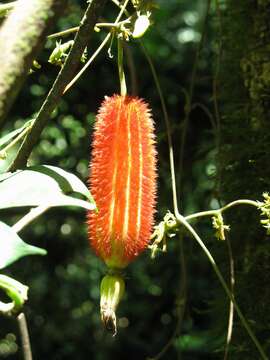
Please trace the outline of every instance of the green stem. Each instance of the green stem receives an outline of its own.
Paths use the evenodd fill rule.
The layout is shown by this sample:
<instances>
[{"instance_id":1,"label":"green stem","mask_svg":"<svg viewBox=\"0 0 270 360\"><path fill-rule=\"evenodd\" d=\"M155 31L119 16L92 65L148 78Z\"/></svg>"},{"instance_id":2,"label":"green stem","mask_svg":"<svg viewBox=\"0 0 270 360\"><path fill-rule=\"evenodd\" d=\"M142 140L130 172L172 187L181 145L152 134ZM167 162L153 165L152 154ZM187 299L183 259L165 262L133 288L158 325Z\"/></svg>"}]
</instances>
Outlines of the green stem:
<instances>
[{"instance_id":1,"label":"green stem","mask_svg":"<svg viewBox=\"0 0 270 360\"><path fill-rule=\"evenodd\" d=\"M48 35L47 38L50 39L66 36L72 34L72 33L76 33L79 29L79 27L77 26L65 30ZM117 28L131 20L127 19L117 23L96 23L95 27L99 28L102 27ZM0 10L1 11L1 7ZM0 14L1 16L1 13Z\"/></svg>"},{"instance_id":2,"label":"green stem","mask_svg":"<svg viewBox=\"0 0 270 360\"><path fill-rule=\"evenodd\" d=\"M115 23L117 22L111 23L97 23L96 26L98 28L104 27L115 28L120 28L122 24L123 25L130 22L130 18L126 19L122 21Z\"/></svg>"},{"instance_id":3,"label":"green stem","mask_svg":"<svg viewBox=\"0 0 270 360\"><path fill-rule=\"evenodd\" d=\"M269 360L265 353L262 347L256 337L245 318L235 299L233 295L229 289L219 269L213 257L205 245L200 237L190 224L187 221L185 217L178 213L175 214L177 221L182 225L191 233L206 255L212 266L224 290L229 298L233 303L236 311L242 323L249 335L260 354L263 360Z\"/></svg>"},{"instance_id":4,"label":"green stem","mask_svg":"<svg viewBox=\"0 0 270 360\"><path fill-rule=\"evenodd\" d=\"M250 205L255 207L258 208L258 203L255 201L247 199L239 199L227 204L223 207L215 210L210 210L196 213L190 214L192 215L185 216L185 218L187 221L193 219L201 217L212 216L216 215L219 213L221 213L235 206L242 205Z\"/></svg>"},{"instance_id":5,"label":"green stem","mask_svg":"<svg viewBox=\"0 0 270 360\"><path fill-rule=\"evenodd\" d=\"M127 90L125 76L123 64L123 47L122 40L118 38L118 68L119 72L120 88L120 93L123 97L124 96L127 94Z\"/></svg>"},{"instance_id":6,"label":"green stem","mask_svg":"<svg viewBox=\"0 0 270 360\"><path fill-rule=\"evenodd\" d=\"M49 39L65 36L69 35L69 34L77 32L79 29L78 25L77 27L73 27L59 32L48 35L47 38Z\"/></svg>"}]
</instances>

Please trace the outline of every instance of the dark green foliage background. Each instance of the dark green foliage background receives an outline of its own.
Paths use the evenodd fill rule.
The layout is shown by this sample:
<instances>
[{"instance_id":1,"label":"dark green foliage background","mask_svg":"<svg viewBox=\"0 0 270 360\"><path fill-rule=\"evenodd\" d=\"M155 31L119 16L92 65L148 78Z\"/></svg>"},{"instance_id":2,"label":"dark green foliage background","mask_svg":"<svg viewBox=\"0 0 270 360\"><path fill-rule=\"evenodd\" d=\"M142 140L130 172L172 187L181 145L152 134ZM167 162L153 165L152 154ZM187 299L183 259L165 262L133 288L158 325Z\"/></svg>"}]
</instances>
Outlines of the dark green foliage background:
<instances>
[{"instance_id":1,"label":"dark green foliage background","mask_svg":"<svg viewBox=\"0 0 270 360\"><path fill-rule=\"evenodd\" d=\"M168 245L168 252L151 261L148 250L126 270L127 291L119 310L119 333L114 339L102 329L99 317L99 283L106 269L89 247L84 211L70 208L51 209L20 234L25 241L48 249L48 256L44 258L34 257L24 258L3 272L30 286L29 297L25 310L30 330L34 359L92 359L97 360L116 359L143 359L154 357L169 340L175 329L179 289L182 279L178 238L174 238ZM218 195L227 200L248 196L257 199L269 184L269 178L255 190L249 179L250 168L233 168L235 151L250 161L266 150L258 147L255 152L245 153L243 144L250 135L242 133L240 129L247 126L244 121L253 121L256 136L260 137L266 128L259 123L263 106L259 107L256 96L261 97L252 81L254 74L249 70L244 71L249 90L241 77L239 63L249 69L250 58L235 49L242 44L241 29L250 20L241 16L243 23L239 22L234 44L227 48L228 59L224 60L220 100L224 127L222 131L222 152L219 158L222 178L221 193L217 194L215 184L215 135L208 117L199 106L191 112L184 157L183 184L180 196L181 209L186 214L215 206ZM111 60L105 50L71 91L63 97L30 160L30 164L45 164L55 165L72 172L87 183L91 136L96 112L105 95L110 95L119 91L115 45L112 50L115 57ZM143 39L156 67L167 104L173 131L176 169L179 170L179 154L185 107L184 89L189 89L195 55L202 30L207 4L199 0L160 0L153 16L154 24ZM181 359L190 360L222 359L228 308L228 303L201 249L189 238L184 238L184 246L188 277L187 305L180 336L176 337L163 359ZM159 99L150 70L137 41L131 40L129 45L135 64L138 92L152 107L156 126L159 168L159 181L157 223L172 206L166 130ZM41 105L59 70L46 61L55 44L49 40L38 61L43 67L31 75L11 112L6 132L33 117ZM217 59L219 35L219 22L215 11L211 8L205 32L206 38L199 57L193 102L205 105L214 113L212 85ZM0 357L19 360L22 356L16 344L20 346L16 320L0 318ZM226 243L216 241L209 219L197 225L198 230L225 270L228 262ZM265 264L269 263L269 250L260 246L254 258L250 255L247 260L250 267L241 275L242 261L239 262L240 284L245 288L249 277L249 291L256 293L257 278L253 271L262 255ZM79 22L87 2L71 0L52 32L76 26ZM232 353L239 359L247 359L245 350L250 348L250 339L237 323L236 338ZM238 230L236 238L246 238L252 211L244 215L238 211L230 221L233 225L232 233ZM1 212L1 217L10 224L24 214L23 210ZM240 286L240 298L243 311L249 310L257 320L257 313L250 303L246 304L245 291ZM234 36L228 30L231 19L229 14L223 25L224 44L230 44ZM103 32L95 35L93 43L89 44L88 53L92 54L104 36ZM113 4L108 4L103 17L111 21L117 12ZM255 164L254 176L260 171L264 174L265 160ZM251 227L253 236L263 236L257 226ZM250 15L256 1L250 1L245 14ZM259 279L266 279L265 268L258 268ZM236 256L240 258L242 246L238 246ZM128 83L131 88L129 70L126 65ZM244 174L246 181L244 185L239 179ZM250 107L254 115L248 119ZM248 89L253 95L254 108ZM258 316L261 320L264 315L258 311ZM261 147L270 142L267 138ZM267 324L260 329L266 332ZM2 172L8 163L2 164ZM229 9L234 7L229 0Z\"/></svg>"}]
</instances>

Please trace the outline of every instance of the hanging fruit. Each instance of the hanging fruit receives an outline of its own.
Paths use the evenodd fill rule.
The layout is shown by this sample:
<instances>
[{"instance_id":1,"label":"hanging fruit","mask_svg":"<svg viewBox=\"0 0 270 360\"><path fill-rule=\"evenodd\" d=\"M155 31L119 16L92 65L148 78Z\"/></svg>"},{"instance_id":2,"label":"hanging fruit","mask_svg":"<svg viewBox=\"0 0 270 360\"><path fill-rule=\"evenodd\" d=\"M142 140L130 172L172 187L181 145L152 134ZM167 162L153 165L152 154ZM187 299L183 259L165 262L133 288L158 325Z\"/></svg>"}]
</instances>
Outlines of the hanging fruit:
<instances>
[{"instance_id":1,"label":"hanging fruit","mask_svg":"<svg viewBox=\"0 0 270 360\"><path fill-rule=\"evenodd\" d=\"M109 268L111 273L115 273L119 276L119 270L123 269L147 247L152 231L156 193L156 156L153 120L148 105L142 100L136 97L121 95L115 95L111 97L106 97L97 116L94 134L90 167L90 190L97 204L98 212L89 212L88 217L89 238L93 249ZM103 316L105 310L109 314L111 309L104 310L104 298L103 301ZM115 284L108 282L109 286L114 289Z\"/></svg>"}]
</instances>

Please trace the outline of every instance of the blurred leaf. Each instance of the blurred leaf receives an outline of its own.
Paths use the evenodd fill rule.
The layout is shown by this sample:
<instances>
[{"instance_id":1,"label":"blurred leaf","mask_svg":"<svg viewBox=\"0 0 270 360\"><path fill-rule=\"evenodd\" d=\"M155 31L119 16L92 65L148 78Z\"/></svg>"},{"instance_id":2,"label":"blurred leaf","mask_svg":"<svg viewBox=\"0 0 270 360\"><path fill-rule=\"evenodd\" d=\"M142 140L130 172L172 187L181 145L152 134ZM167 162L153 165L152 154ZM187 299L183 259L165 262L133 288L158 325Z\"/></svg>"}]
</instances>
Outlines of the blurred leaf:
<instances>
[{"instance_id":1,"label":"blurred leaf","mask_svg":"<svg viewBox=\"0 0 270 360\"><path fill-rule=\"evenodd\" d=\"M19 258L30 255L46 255L47 251L41 248L26 244L17 234L11 227L0 221L0 269L5 267L18 260Z\"/></svg>"},{"instance_id":2,"label":"blurred leaf","mask_svg":"<svg viewBox=\"0 0 270 360\"><path fill-rule=\"evenodd\" d=\"M30 126L33 121L34 120L28 120L23 126L18 129L14 130L10 132L4 136L0 138L0 147L1 147L6 144L17 135L23 131L26 127Z\"/></svg>"},{"instance_id":3,"label":"blurred leaf","mask_svg":"<svg viewBox=\"0 0 270 360\"><path fill-rule=\"evenodd\" d=\"M53 166L41 165L43 166L38 166L30 167L26 170L20 170L14 173L8 173L0 175L0 209L13 207L30 206L37 206L41 205L49 207L58 206L77 206L92 210L96 209L95 203L88 189L76 176L61 169ZM65 194L76 193L83 195L88 201L81 200L67 195Z\"/></svg>"}]
</instances>

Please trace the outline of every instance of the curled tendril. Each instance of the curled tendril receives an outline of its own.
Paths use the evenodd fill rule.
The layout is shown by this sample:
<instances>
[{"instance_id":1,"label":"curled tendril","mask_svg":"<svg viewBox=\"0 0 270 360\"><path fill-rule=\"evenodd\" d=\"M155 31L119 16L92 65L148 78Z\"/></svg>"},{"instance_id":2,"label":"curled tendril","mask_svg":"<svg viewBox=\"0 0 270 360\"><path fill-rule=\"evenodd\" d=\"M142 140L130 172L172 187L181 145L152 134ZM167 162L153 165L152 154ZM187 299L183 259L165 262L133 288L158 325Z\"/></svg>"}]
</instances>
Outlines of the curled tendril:
<instances>
[{"instance_id":1,"label":"curled tendril","mask_svg":"<svg viewBox=\"0 0 270 360\"><path fill-rule=\"evenodd\" d=\"M13 302L5 303L1 301L0 302L0 313L2 313L8 315L21 309L27 299L27 297L28 287L13 279L9 277L4 275L0 275L0 287L7 295L12 301Z\"/></svg>"}]
</instances>

